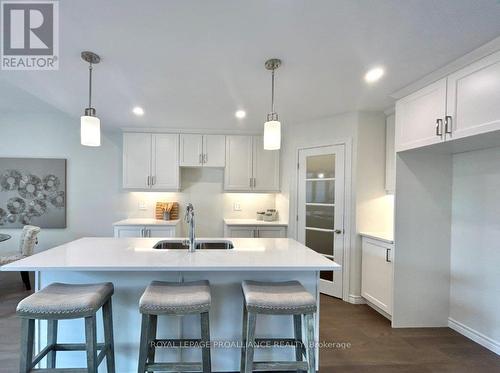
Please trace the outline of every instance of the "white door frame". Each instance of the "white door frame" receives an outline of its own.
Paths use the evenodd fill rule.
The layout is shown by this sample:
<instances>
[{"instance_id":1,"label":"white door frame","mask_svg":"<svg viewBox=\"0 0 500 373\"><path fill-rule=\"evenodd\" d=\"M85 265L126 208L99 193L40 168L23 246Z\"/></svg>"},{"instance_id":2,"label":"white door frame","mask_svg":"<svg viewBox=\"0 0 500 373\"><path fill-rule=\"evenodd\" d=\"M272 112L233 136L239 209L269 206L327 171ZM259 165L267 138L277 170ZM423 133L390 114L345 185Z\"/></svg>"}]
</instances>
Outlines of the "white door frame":
<instances>
[{"instance_id":1,"label":"white door frame","mask_svg":"<svg viewBox=\"0 0 500 373\"><path fill-rule=\"evenodd\" d=\"M344 145L345 150L344 191L344 208L343 263L343 269L342 300L349 302L350 284L351 242L356 242L352 236L352 223L351 219L352 215L352 138L345 138L329 143L298 147L296 149L296 155L295 164L299 165L299 154L300 150L339 145ZM298 168L295 168L295 175L296 180L295 187L296 192L294 213L295 217L295 239L298 240L298 228L297 224L299 203L299 177Z\"/></svg>"}]
</instances>

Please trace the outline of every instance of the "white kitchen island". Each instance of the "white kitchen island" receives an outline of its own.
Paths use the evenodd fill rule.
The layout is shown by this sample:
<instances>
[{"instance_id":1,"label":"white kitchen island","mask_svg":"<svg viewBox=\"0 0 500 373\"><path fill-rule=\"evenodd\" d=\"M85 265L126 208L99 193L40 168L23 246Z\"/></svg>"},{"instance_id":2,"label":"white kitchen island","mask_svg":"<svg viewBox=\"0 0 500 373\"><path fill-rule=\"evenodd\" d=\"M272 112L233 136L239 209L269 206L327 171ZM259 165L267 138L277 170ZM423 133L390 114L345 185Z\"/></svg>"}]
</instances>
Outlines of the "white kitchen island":
<instances>
[{"instance_id":1,"label":"white kitchen island","mask_svg":"<svg viewBox=\"0 0 500 373\"><path fill-rule=\"evenodd\" d=\"M212 371L239 371L240 351L234 343L241 341L243 297L240 284L244 280L275 281L298 280L316 297L319 310L319 270L339 270L340 266L294 240L284 239L231 239L235 249L219 250L201 250L191 253L186 250L158 250L152 248L159 238L82 238L1 267L2 271L36 271L36 290L38 290L53 282L84 283L111 281L115 287L113 302L116 371L122 373L136 372L140 334L140 314L138 310L139 298L146 287L152 280L175 281L187 281L205 279L210 281L212 294L212 307L210 313L211 340L216 344L212 350ZM159 317L158 338L199 338L199 316L186 316L182 317ZM282 316L258 316L256 332L258 337L284 337L293 335L292 317ZM84 325L82 320L64 320L59 323L59 342L84 342ZM294 354L291 348L271 348L256 351L255 360L273 360L294 359ZM57 363L62 367L85 367L85 353L63 352L57 354ZM186 361L200 360L201 354L199 350L182 349L175 351L159 351L157 356L166 360L181 358ZM37 322L37 350L45 345L45 322ZM102 324L100 319L98 326L98 337L102 339ZM318 339L319 311L316 317L316 339ZM199 241L219 241L224 239L199 239Z\"/></svg>"}]
</instances>

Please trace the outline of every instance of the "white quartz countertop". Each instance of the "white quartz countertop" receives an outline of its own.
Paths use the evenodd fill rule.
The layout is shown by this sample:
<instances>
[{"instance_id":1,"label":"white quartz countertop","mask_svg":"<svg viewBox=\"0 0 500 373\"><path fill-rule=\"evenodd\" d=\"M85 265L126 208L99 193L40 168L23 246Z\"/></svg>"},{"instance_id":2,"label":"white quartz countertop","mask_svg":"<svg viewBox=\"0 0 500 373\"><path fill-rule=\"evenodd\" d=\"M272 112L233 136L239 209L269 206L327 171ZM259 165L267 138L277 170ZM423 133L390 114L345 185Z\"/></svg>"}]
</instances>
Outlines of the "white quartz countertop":
<instances>
[{"instance_id":1,"label":"white quartz countertop","mask_svg":"<svg viewBox=\"0 0 500 373\"><path fill-rule=\"evenodd\" d=\"M163 271L301 271L340 270L341 266L317 253L294 240L285 238L237 238L231 239L235 248L227 250L201 250L191 253L186 250L159 250L151 248L162 238L115 238L89 237L79 239L0 267L1 271ZM197 241L228 240L215 238L207 239L199 238ZM175 241L180 238L165 239Z\"/></svg>"},{"instance_id":2,"label":"white quartz countertop","mask_svg":"<svg viewBox=\"0 0 500 373\"><path fill-rule=\"evenodd\" d=\"M142 226L149 225L170 226L174 226L178 224L179 223L179 219L175 220L163 220L151 218L129 218L131 219L126 219L113 223L113 226Z\"/></svg>"},{"instance_id":3,"label":"white quartz countertop","mask_svg":"<svg viewBox=\"0 0 500 373\"><path fill-rule=\"evenodd\" d=\"M238 225L243 226L288 226L288 223L283 221L270 221L272 222L253 219L224 219L224 223L227 225L231 225L234 226Z\"/></svg>"},{"instance_id":4,"label":"white quartz countertop","mask_svg":"<svg viewBox=\"0 0 500 373\"><path fill-rule=\"evenodd\" d=\"M360 232L359 234L364 237L370 238L393 244L394 242L393 234L385 232Z\"/></svg>"}]
</instances>

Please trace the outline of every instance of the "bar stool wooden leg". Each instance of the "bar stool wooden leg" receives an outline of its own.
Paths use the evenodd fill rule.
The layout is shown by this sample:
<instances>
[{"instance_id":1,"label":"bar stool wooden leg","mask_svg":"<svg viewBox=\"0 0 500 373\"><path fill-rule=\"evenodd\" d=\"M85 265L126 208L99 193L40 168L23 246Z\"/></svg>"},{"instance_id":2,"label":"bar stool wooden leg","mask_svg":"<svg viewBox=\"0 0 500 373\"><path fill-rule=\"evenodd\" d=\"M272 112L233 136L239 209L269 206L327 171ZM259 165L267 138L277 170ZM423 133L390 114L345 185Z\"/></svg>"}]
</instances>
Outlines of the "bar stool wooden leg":
<instances>
[{"instance_id":1,"label":"bar stool wooden leg","mask_svg":"<svg viewBox=\"0 0 500 373\"><path fill-rule=\"evenodd\" d=\"M141 333L139 353L138 369L138 373L144 373L146 370L146 365L148 353L148 345L150 325L150 315L146 314L142 314Z\"/></svg>"},{"instance_id":2,"label":"bar stool wooden leg","mask_svg":"<svg viewBox=\"0 0 500 373\"><path fill-rule=\"evenodd\" d=\"M246 306L247 305L243 304L243 312L242 333L242 341L241 352L240 369L240 373L245 373L246 351L247 335L247 311Z\"/></svg>"},{"instance_id":3,"label":"bar stool wooden leg","mask_svg":"<svg viewBox=\"0 0 500 373\"><path fill-rule=\"evenodd\" d=\"M97 373L97 347L96 324L96 318L95 314L92 316L85 318L85 329L86 345L87 361L87 365L88 373Z\"/></svg>"},{"instance_id":4,"label":"bar stool wooden leg","mask_svg":"<svg viewBox=\"0 0 500 373\"><path fill-rule=\"evenodd\" d=\"M103 317L104 337L104 342L108 349L106 355L107 373L115 373L115 368L114 345L113 329L112 310L112 303L111 298L103 305L102 312Z\"/></svg>"},{"instance_id":5,"label":"bar stool wooden leg","mask_svg":"<svg viewBox=\"0 0 500 373\"><path fill-rule=\"evenodd\" d=\"M21 339L20 352L21 356L20 363L20 373L29 373L31 370L33 355L34 335L35 329L35 320L33 319L22 318L21 333Z\"/></svg>"},{"instance_id":6,"label":"bar stool wooden leg","mask_svg":"<svg viewBox=\"0 0 500 373\"><path fill-rule=\"evenodd\" d=\"M251 373L253 370L254 348L255 340L256 314L252 312L248 312L247 314L246 343L246 348L245 369L245 373Z\"/></svg>"},{"instance_id":7,"label":"bar stool wooden leg","mask_svg":"<svg viewBox=\"0 0 500 373\"><path fill-rule=\"evenodd\" d=\"M307 334L306 342L307 354L308 369L308 373L315 373L315 369L316 365L315 362L315 349L314 326L314 318L313 314L306 314L305 317L306 334Z\"/></svg>"},{"instance_id":8,"label":"bar stool wooden leg","mask_svg":"<svg viewBox=\"0 0 500 373\"><path fill-rule=\"evenodd\" d=\"M294 329L294 337L296 342L295 349L296 361L303 361L303 354L302 333L302 315L293 315ZM301 371L296 371L299 372Z\"/></svg>"},{"instance_id":9,"label":"bar stool wooden leg","mask_svg":"<svg viewBox=\"0 0 500 373\"><path fill-rule=\"evenodd\" d=\"M47 323L47 345L55 345L57 342L57 336L58 320L48 320ZM56 350L51 350L47 355L47 368L55 368L56 366Z\"/></svg>"},{"instance_id":10,"label":"bar stool wooden leg","mask_svg":"<svg viewBox=\"0 0 500 373\"><path fill-rule=\"evenodd\" d=\"M148 352L147 355L147 362L151 363L154 362L156 349L153 345L152 347L152 342L156 339L157 329L157 319L158 319L157 315L150 315L149 318L149 333L147 339Z\"/></svg>"},{"instance_id":11,"label":"bar stool wooden leg","mask_svg":"<svg viewBox=\"0 0 500 373\"><path fill-rule=\"evenodd\" d=\"M203 373L211 373L211 362L210 339L210 333L209 312L204 312L200 314L201 324L201 340L203 344L202 351L202 359Z\"/></svg>"}]
</instances>

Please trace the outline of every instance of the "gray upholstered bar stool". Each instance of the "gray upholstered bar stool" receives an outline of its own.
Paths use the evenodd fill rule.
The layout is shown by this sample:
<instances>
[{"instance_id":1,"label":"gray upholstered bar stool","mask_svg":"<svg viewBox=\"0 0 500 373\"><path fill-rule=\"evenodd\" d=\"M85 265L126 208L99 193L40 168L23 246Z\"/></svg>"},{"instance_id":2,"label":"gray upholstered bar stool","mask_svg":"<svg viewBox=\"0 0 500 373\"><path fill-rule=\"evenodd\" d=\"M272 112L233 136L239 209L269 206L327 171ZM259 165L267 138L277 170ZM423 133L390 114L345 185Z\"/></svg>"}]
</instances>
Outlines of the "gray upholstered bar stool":
<instances>
[{"instance_id":1,"label":"gray upholstered bar stool","mask_svg":"<svg viewBox=\"0 0 500 373\"><path fill-rule=\"evenodd\" d=\"M287 370L307 371L309 373L315 372L314 323L314 314L317 310L315 298L298 281L274 282L243 281L242 288L244 296L243 319L243 343L241 353L241 373L246 373L256 371ZM277 315L293 315L294 327L294 338L266 339L255 339L256 318L258 314ZM296 361L282 361L254 362L254 346L261 344L277 343L275 342L291 344L295 346ZM306 341L302 341L302 316L304 316L306 337Z\"/></svg>"},{"instance_id":2,"label":"gray upholstered bar stool","mask_svg":"<svg viewBox=\"0 0 500 373\"><path fill-rule=\"evenodd\" d=\"M138 373L151 372L187 372L200 371L207 373L211 372L209 313L211 302L210 286L208 281L178 282L169 282L153 281L146 289L140 300L140 310L142 314L141 337L138 368ZM157 316L162 315L181 316L191 314L200 314L201 326L201 339L157 339ZM178 347L183 346L190 346L194 343L200 343L202 350L202 363L190 362L155 362L155 347L157 343Z\"/></svg>"},{"instance_id":3,"label":"gray upholstered bar stool","mask_svg":"<svg viewBox=\"0 0 500 373\"><path fill-rule=\"evenodd\" d=\"M54 283L20 301L17 307L17 315L22 318L21 337L21 348L20 373L39 372L78 373L97 373L99 365L106 356L107 373L115 373L111 296L114 291L113 283L85 284L76 284ZM85 335L86 343L73 343L57 344L57 338L58 320L85 318ZM87 351L87 368L56 368L56 351ZM33 357L33 345L36 319L47 320L48 325L47 332L47 346L41 350L37 356ZM97 343L96 330L96 313L102 307L103 311L104 343ZM47 369L33 369L46 355L47 357Z\"/></svg>"}]
</instances>

